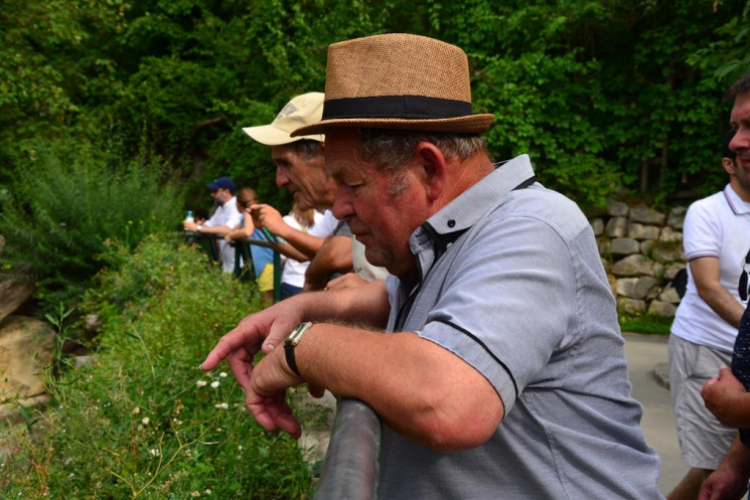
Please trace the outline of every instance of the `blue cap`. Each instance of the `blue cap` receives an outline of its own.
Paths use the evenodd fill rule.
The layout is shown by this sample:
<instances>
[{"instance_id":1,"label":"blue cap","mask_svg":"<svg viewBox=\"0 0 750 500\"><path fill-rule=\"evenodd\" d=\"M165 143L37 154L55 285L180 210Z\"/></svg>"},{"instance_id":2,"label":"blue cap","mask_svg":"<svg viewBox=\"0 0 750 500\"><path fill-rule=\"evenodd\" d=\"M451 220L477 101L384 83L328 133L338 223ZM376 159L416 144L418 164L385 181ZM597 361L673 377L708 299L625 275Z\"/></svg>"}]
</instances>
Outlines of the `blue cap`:
<instances>
[{"instance_id":1,"label":"blue cap","mask_svg":"<svg viewBox=\"0 0 750 500\"><path fill-rule=\"evenodd\" d=\"M212 191L220 189L228 189L233 195L236 191L236 186L234 182L231 178L227 177L220 177L215 179L212 183L206 184L206 188Z\"/></svg>"}]
</instances>

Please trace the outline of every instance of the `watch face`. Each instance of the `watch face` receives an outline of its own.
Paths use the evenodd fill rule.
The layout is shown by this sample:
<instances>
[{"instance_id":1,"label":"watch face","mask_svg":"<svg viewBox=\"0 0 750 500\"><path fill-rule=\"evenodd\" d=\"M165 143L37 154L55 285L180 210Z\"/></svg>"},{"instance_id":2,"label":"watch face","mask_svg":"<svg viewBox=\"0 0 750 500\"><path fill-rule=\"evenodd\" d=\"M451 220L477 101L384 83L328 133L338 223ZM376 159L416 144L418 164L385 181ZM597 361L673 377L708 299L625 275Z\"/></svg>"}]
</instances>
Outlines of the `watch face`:
<instances>
[{"instance_id":1,"label":"watch face","mask_svg":"<svg viewBox=\"0 0 750 500\"><path fill-rule=\"evenodd\" d=\"M303 323L297 326L291 333L285 342L290 345L295 346L297 345L305 333L312 327L312 323Z\"/></svg>"}]
</instances>

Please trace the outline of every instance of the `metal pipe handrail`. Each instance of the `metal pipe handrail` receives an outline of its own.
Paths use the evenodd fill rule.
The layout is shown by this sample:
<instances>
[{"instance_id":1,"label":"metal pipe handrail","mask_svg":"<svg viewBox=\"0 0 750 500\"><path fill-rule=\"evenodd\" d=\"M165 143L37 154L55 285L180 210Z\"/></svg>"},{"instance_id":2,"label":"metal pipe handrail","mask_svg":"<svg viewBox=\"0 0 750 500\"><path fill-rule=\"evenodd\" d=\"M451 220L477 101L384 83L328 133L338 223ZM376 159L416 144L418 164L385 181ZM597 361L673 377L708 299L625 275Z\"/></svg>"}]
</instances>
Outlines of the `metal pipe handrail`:
<instances>
[{"instance_id":1,"label":"metal pipe handrail","mask_svg":"<svg viewBox=\"0 0 750 500\"><path fill-rule=\"evenodd\" d=\"M359 400L343 398L338 401L335 421L322 472L316 488L315 500L361 499L366 500L375 498L378 478L378 452L380 440L381 428L379 419L373 410L365 403Z\"/></svg>"},{"instance_id":2,"label":"metal pipe handrail","mask_svg":"<svg viewBox=\"0 0 750 500\"><path fill-rule=\"evenodd\" d=\"M274 286L273 290L274 298L274 302L279 302L281 299L281 259L280 254L273 245L277 242L275 237L264 228L263 231L268 240L262 240L251 238L245 238L231 242L231 245L237 247L238 243L243 245L255 245L273 249L273 254L274 276L273 274ZM225 240L222 235L194 233L189 236L196 239L204 238L211 240ZM211 260L219 260L218 253L213 245L213 241L211 241L209 248L209 252ZM245 261L249 260L245 256ZM243 254L246 252L239 252Z\"/></svg>"}]
</instances>

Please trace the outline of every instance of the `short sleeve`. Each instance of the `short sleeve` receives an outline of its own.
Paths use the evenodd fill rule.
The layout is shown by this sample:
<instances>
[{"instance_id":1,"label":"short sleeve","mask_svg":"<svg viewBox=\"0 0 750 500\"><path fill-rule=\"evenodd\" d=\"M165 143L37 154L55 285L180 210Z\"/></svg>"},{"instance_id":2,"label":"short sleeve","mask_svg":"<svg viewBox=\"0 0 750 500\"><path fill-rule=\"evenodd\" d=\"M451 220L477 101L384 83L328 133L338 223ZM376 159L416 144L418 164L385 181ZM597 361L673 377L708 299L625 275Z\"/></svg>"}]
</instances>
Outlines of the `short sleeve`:
<instances>
[{"instance_id":1,"label":"short sleeve","mask_svg":"<svg viewBox=\"0 0 750 500\"><path fill-rule=\"evenodd\" d=\"M683 242L685 254L688 261L707 256L716 257L720 256L722 237L722 230L721 225L718 220L719 214L712 210L712 205L702 200L691 205L688 210L684 221L683 234Z\"/></svg>"},{"instance_id":2,"label":"short sleeve","mask_svg":"<svg viewBox=\"0 0 750 500\"><path fill-rule=\"evenodd\" d=\"M447 277L444 292L428 316L424 329L417 334L444 347L460 357L484 375L494 386L502 399L507 414L522 391L547 364L556 348L561 345L574 321L576 309L576 276L569 249L559 234L545 222L532 217L515 216L490 222L473 240L466 243Z\"/></svg>"},{"instance_id":3,"label":"short sleeve","mask_svg":"<svg viewBox=\"0 0 750 500\"><path fill-rule=\"evenodd\" d=\"M324 238L330 236L333 232L339 222L333 215L333 214L329 209L324 212L323 218L312 227L309 232L311 235Z\"/></svg>"},{"instance_id":4,"label":"short sleeve","mask_svg":"<svg viewBox=\"0 0 750 500\"><path fill-rule=\"evenodd\" d=\"M231 208L225 224L226 227L233 229L237 227L240 223L242 219L243 214L234 208Z\"/></svg>"}]
</instances>

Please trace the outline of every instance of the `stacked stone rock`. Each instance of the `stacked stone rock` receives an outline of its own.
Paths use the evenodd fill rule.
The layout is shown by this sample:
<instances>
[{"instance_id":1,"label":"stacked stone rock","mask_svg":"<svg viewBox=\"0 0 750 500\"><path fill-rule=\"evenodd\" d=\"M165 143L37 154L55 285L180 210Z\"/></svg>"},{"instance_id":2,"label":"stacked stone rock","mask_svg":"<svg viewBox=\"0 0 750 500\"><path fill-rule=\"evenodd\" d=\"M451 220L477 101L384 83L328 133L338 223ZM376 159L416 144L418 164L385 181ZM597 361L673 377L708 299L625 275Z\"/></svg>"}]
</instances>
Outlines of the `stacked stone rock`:
<instances>
[{"instance_id":1,"label":"stacked stone rock","mask_svg":"<svg viewBox=\"0 0 750 500\"><path fill-rule=\"evenodd\" d=\"M667 214L642 205L631 207L623 201L610 200L606 212L590 219L609 280L620 311L627 314L638 314L647 313L662 316L673 317L680 300L678 293L670 284L680 269L686 268L685 257L682 246L682 229L686 207L675 207Z\"/></svg>"},{"instance_id":2,"label":"stacked stone rock","mask_svg":"<svg viewBox=\"0 0 750 500\"><path fill-rule=\"evenodd\" d=\"M42 370L52 363L55 341L55 333L49 324L38 319L12 314L35 292L33 283L0 279L0 421L6 419L17 420L17 405L28 407L43 404L49 401L49 396L45 392L45 383Z\"/></svg>"}]
</instances>

